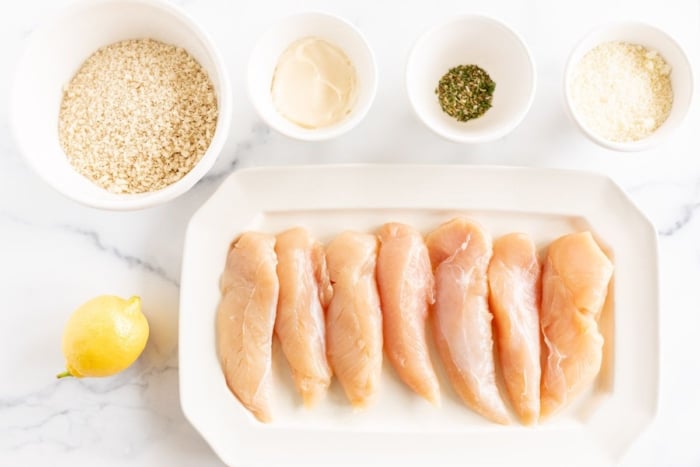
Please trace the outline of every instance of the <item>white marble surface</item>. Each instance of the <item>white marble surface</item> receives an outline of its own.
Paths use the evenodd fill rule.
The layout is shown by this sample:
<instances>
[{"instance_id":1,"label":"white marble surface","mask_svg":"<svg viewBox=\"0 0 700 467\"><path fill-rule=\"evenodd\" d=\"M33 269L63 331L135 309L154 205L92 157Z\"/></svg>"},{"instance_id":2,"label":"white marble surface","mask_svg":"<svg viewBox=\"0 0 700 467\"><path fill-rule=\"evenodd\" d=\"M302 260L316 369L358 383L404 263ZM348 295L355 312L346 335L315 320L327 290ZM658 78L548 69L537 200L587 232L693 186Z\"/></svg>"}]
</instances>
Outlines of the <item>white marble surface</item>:
<instances>
[{"instance_id":1,"label":"white marble surface","mask_svg":"<svg viewBox=\"0 0 700 467\"><path fill-rule=\"evenodd\" d=\"M589 28L609 19L644 19L671 32L685 47L700 77L700 3L696 1L488 1L379 2L370 0L326 2L316 0L227 2L211 0L186 0L178 2L212 34L230 67L236 106L231 137L213 171L189 193L163 207L131 213L97 211L71 202L45 185L24 163L11 137L7 107L12 71L26 37L46 16L62 7L67 1L29 0L21 2L2 2L0 9L0 51L3 63L0 78L0 335L0 465L219 465L219 461L182 415L178 401L177 338L178 289L180 258L186 221L228 173L237 168L267 165L362 162L498 164L587 169L605 172L617 179L655 223L660 236L662 305L661 310L661 396L657 420L636 443L622 462L626 466L699 466L700 456L696 427L700 416L700 369L697 333L700 328L700 217L695 215L700 203L700 114L694 105L686 124L665 146L640 154L618 154L601 149L584 138L565 117L560 91L564 61L574 44ZM275 17L315 7L339 14L361 27L374 48L381 76L377 99L365 121L351 133L330 143L297 143L271 131L257 118L245 94L244 77L248 54L256 38ZM532 48L540 77L534 106L523 124L506 139L490 144L463 146L443 141L423 127L411 112L403 87L403 68L409 48L421 31L442 18L462 11L488 12L514 25ZM72 309L88 298L99 293L141 294L153 335L139 363L121 375L103 380L54 380L54 376L63 366L60 344L63 325Z\"/></svg>"}]
</instances>

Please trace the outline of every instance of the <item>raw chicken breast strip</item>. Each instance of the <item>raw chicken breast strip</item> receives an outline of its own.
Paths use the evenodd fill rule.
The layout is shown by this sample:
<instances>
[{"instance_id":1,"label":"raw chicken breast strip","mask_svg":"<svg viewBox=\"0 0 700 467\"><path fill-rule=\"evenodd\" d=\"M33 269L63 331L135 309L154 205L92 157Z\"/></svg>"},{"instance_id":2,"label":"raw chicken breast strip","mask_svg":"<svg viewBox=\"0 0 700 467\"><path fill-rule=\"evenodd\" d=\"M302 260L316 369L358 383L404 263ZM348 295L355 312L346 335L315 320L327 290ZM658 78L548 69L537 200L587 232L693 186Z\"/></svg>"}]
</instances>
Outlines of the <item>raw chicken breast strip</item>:
<instances>
[{"instance_id":1,"label":"raw chicken breast strip","mask_svg":"<svg viewBox=\"0 0 700 467\"><path fill-rule=\"evenodd\" d=\"M384 344L389 360L401 379L414 391L429 401L435 404L439 403L440 395L438 381L431 362L426 339L426 323L429 307L434 301L434 282L429 254L421 234L410 226L397 223L387 223L378 230L380 246L377 262L377 279L383 316L383 330Z\"/></svg>"},{"instance_id":2,"label":"raw chicken breast strip","mask_svg":"<svg viewBox=\"0 0 700 467\"><path fill-rule=\"evenodd\" d=\"M493 247L493 254L488 271L490 305L494 315L495 337L500 365L505 383L512 406L523 423L532 424L538 419L540 410L540 325L539 318L540 296L540 268L535 245L528 235L520 233L512 233L495 240Z\"/></svg>"},{"instance_id":3,"label":"raw chicken breast strip","mask_svg":"<svg viewBox=\"0 0 700 467\"><path fill-rule=\"evenodd\" d=\"M436 301L433 308L433 329L439 353L453 387L466 404L481 415L497 423L508 424L509 420L506 407L501 397L496 383L491 322L492 316L488 304L487 268L492 254L492 245L490 235L477 224L464 218L457 218L440 226L426 238L436 281Z\"/></svg>"},{"instance_id":4,"label":"raw chicken breast strip","mask_svg":"<svg viewBox=\"0 0 700 467\"><path fill-rule=\"evenodd\" d=\"M326 252L328 269L333 291L333 296L327 312L327 351L332 370L338 379L352 405L358 408L367 405L374 399L378 390L382 367L382 316L375 275L377 248L377 238L373 235L350 232L344 232L336 237L328 246Z\"/></svg>"},{"instance_id":5,"label":"raw chicken breast strip","mask_svg":"<svg viewBox=\"0 0 700 467\"><path fill-rule=\"evenodd\" d=\"M230 248L220 285L222 297L217 312L216 324L218 353L228 387L242 403L262 422L271 422L270 393L272 338L277 306L279 285L276 273L275 238L266 234L251 232L243 234Z\"/></svg>"},{"instance_id":6,"label":"raw chicken breast strip","mask_svg":"<svg viewBox=\"0 0 700 467\"><path fill-rule=\"evenodd\" d=\"M332 293L326 267L325 253L322 245L314 240L304 228L293 228L277 235L275 249L278 261L277 272L280 284L275 331L284 354L290 366L295 384L306 406L312 406L324 395L331 381L331 372L326 355L325 318L324 314Z\"/></svg>"},{"instance_id":7,"label":"raw chicken breast strip","mask_svg":"<svg viewBox=\"0 0 700 467\"><path fill-rule=\"evenodd\" d=\"M545 358L542 369L541 398L541 416L546 417L564 406L578 393L593 382L601 368L603 339L597 321L607 296L608 285L613 273L613 265L595 241L589 231L567 235L555 240L549 247L543 270L542 289L541 324L545 347Z\"/></svg>"}]
</instances>

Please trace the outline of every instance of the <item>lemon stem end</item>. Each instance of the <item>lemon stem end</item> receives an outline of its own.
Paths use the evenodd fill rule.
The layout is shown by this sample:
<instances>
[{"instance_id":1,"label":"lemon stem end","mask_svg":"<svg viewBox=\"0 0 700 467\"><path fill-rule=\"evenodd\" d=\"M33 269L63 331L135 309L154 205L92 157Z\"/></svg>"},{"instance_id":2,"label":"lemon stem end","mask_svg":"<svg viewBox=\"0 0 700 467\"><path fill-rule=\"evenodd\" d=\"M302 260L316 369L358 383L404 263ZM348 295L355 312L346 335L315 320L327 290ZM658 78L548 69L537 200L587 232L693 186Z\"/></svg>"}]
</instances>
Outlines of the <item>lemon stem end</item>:
<instances>
[{"instance_id":1,"label":"lemon stem end","mask_svg":"<svg viewBox=\"0 0 700 467\"><path fill-rule=\"evenodd\" d=\"M140 310L141 302L141 300L139 296L133 296L128 299L126 306L124 310L127 313L134 313Z\"/></svg>"},{"instance_id":2,"label":"lemon stem end","mask_svg":"<svg viewBox=\"0 0 700 467\"><path fill-rule=\"evenodd\" d=\"M63 372L56 375L56 378L59 379L66 377L73 377L73 375L67 370Z\"/></svg>"}]
</instances>

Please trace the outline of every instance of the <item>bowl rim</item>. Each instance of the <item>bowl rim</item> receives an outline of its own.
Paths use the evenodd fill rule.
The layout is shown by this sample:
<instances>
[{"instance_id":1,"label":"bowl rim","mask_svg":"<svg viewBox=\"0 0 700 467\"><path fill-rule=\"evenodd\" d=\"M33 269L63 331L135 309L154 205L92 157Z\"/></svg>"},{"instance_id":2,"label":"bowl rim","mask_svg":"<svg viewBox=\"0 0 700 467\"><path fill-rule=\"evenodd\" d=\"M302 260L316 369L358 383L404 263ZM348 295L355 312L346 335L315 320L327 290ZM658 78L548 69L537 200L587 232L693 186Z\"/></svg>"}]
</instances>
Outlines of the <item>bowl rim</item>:
<instances>
[{"instance_id":1,"label":"bowl rim","mask_svg":"<svg viewBox=\"0 0 700 467\"><path fill-rule=\"evenodd\" d=\"M180 196L190 190L212 167L220 155L230 131L232 115L232 98L230 78L222 55L209 33L190 15L180 7L165 0L78 0L45 17L33 30L24 43L22 51L16 63L10 88L11 92L9 106L10 126L18 151L26 163L43 181L67 198L89 207L108 210L121 211L138 210L162 204ZM39 35L49 28L66 19L94 8L100 8L108 4L141 4L153 7L172 15L182 22L187 29L200 40L212 61L214 70L220 83L216 89L218 104L217 126L209 146L198 162L182 178L159 190L135 194L109 194L116 196L103 199L82 196L65 185L56 181L28 151L20 134L19 123L16 115L20 106L16 90L19 85L20 72L26 62L30 60L29 52L32 45ZM60 155L66 156L61 149Z\"/></svg>"},{"instance_id":2,"label":"bowl rim","mask_svg":"<svg viewBox=\"0 0 700 467\"><path fill-rule=\"evenodd\" d=\"M579 38L569 53L564 70L562 82L562 89L566 113L574 123L587 138L600 146L610 150L625 153L633 153L650 149L666 142L674 132L684 124L694 98L694 75L691 62L685 50L678 41L669 33L657 26L641 20L612 20L596 25ZM570 91L570 81L574 68L579 62L574 63L574 57L582 51L586 42L597 35L621 26L636 26L651 30L661 35L678 50L687 69L689 80L689 97L687 106L680 115L676 125L669 130L664 136L651 137L657 133L653 132L648 136L637 141L623 142L617 142L608 140L598 135L585 125L575 108ZM587 51L593 50L591 46ZM675 105L675 97L672 106Z\"/></svg>"},{"instance_id":3,"label":"bowl rim","mask_svg":"<svg viewBox=\"0 0 700 467\"><path fill-rule=\"evenodd\" d=\"M521 34L504 21L492 15L480 13L463 13L452 16L437 23L423 31L411 47L405 63L404 74L404 89L414 113L423 124L436 134L450 141L458 143L475 144L496 141L506 136L518 127L523 121L532 107L536 93L538 77L536 65L532 52ZM502 125L498 131L492 131L487 134L462 132L458 134L444 131L442 125L435 125L427 120L417 106L409 83L412 78L410 71L412 67L416 49L426 41L431 35L452 24L471 20L477 20L489 22L495 24L514 37L521 46L527 59L532 80L532 84L529 91L527 103L516 117L510 120L506 125Z\"/></svg>"},{"instance_id":4,"label":"bowl rim","mask_svg":"<svg viewBox=\"0 0 700 467\"><path fill-rule=\"evenodd\" d=\"M346 19L336 14L318 9L310 9L289 14L278 19L272 23L259 35L250 52L247 65L246 88L249 99L260 118L270 127L284 136L301 141L314 142L330 140L349 132L362 122L373 105L377 91L379 78L375 54L368 40L359 28ZM310 16L323 17L342 24L346 26L359 38L367 53L370 61L373 78L370 84L368 97L366 105L355 108L349 116L332 126L318 129L308 129L292 126L280 126L274 121L268 118L267 112L262 109L261 101L253 91L255 85L252 77L253 63L263 41L276 30L286 23L299 20Z\"/></svg>"}]
</instances>

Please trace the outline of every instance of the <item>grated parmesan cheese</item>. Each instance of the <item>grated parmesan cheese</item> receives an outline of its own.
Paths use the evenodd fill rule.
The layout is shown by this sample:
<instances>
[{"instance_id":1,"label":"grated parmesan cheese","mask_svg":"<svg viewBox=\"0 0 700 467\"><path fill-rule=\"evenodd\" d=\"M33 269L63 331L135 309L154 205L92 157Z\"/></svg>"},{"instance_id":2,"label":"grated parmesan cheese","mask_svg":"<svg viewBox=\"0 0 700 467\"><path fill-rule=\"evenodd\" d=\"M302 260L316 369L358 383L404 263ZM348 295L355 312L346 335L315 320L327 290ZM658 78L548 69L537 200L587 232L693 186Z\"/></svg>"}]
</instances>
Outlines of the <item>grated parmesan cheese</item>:
<instances>
[{"instance_id":1,"label":"grated parmesan cheese","mask_svg":"<svg viewBox=\"0 0 700 467\"><path fill-rule=\"evenodd\" d=\"M673 92L670 79L671 69L661 55L640 45L621 42L608 42L595 47L582 58L575 68L570 88L573 103L586 126L600 137L616 142L627 142L640 140L650 135L668 118L673 102Z\"/></svg>"}]
</instances>

